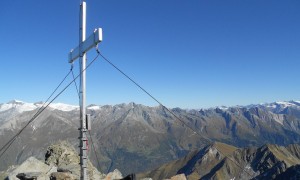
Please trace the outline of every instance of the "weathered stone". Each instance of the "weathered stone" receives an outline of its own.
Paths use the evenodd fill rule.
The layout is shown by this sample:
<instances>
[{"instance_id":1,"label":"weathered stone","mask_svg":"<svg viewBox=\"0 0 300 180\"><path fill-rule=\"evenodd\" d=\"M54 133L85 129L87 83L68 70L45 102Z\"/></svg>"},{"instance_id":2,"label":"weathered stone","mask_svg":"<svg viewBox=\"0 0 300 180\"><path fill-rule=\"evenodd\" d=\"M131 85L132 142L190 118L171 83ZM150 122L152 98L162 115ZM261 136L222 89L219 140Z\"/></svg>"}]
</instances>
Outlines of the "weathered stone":
<instances>
[{"instance_id":1,"label":"weathered stone","mask_svg":"<svg viewBox=\"0 0 300 180\"><path fill-rule=\"evenodd\" d=\"M108 173L106 177L105 176L104 180L111 180L122 179L123 178L121 172L117 169L116 169L112 172Z\"/></svg>"},{"instance_id":2,"label":"weathered stone","mask_svg":"<svg viewBox=\"0 0 300 180\"><path fill-rule=\"evenodd\" d=\"M15 167L8 172L8 177L6 177L10 180L18 180L20 179L16 177L19 173L20 175L19 177L23 177L21 176L20 172L24 174L23 178L27 177L29 178L30 176L35 177L36 177L37 180L48 180L51 173L57 171L57 169L56 167L47 165L33 157L31 157L29 158L19 166Z\"/></svg>"},{"instance_id":3,"label":"weathered stone","mask_svg":"<svg viewBox=\"0 0 300 180\"><path fill-rule=\"evenodd\" d=\"M71 173L73 172L67 169L62 168L58 168L57 171L58 172L66 172Z\"/></svg>"},{"instance_id":4,"label":"weathered stone","mask_svg":"<svg viewBox=\"0 0 300 180\"><path fill-rule=\"evenodd\" d=\"M78 178L74 175L70 174L72 173L64 172L53 172L52 174L51 172L50 180L77 180Z\"/></svg>"},{"instance_id":5,"label":"weathered stone","mask_svg":"<svg viewBox=\"0 0 300 180\"><path fill-rule=\"evenodd\" d=\"M180 174L172 177L171 178L170 180L187 180L186 176L184 174Z\"/></svg>"},{"instance_id":6,"label":"weathered stone","mask_svg":"<svg viewBox=\"0 0 300 180\"><path fill-rule=\"evenodd\" d=\"M77 152L72 146L71 144L65 141L63 141L56 144L49 146L45 155L45 163L50 165L54 165L58 167L58 171L63 172L69 172L73 174L78 180L80 177L80 164L79 166L80 159ZM92 162L88 161L88 166L87 170L88 174L90 180L96 180L103 179L104 175L99 172L91 163Z\"/></svg>"},{"instance_id":7,"label":"weathered stone","mask_svg":"<svg viewBox=\"0 0 300 180\"><path fill-rule=\"evenodd\" d=\"M37 180L38 177L41 176L42 173L34 172L30 173L32 172L29 172L25 173L20 173L15 176L21 180Z\"/></svg>"},{"instance_id":8,"label":"weathered stone","mask_svg":"<svg viewBox=\"0 0 300 180\"><path fill-rule=\"evenodd\" d=\"M60 143L49 146L45 155L45 163L49 165L55 165L58 167L65 166L71 164L79 164L80 160L78 155L76 151L68 142L64 141L60 142Z\"/></svg>"}]
</instances>

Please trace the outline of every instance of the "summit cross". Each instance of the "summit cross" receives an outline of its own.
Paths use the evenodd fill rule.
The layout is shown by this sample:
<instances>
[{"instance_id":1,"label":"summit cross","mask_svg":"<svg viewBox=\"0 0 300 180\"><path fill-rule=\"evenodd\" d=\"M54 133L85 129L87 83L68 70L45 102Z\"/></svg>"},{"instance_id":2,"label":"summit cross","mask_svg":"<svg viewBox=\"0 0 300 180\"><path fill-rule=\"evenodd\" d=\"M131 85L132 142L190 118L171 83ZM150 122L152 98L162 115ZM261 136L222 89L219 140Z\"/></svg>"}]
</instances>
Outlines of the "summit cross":
<instances>
[{"instance_id":1,"label":"summit cross","mask_svg":"<svg viewBox=\"0 0 300 180\"><path fill-rule=\"evenodd\" d=\"M80 129L79 127L80 135L79 139L80 141L79 148L80 146L80 159L81 175L80 180L88 180L87 169L87 148L88 150L87 143L88 139L87 136L87 121L89 120L89 116L86 113L86 71L85 73L86 65L86 53L92 48L97 46L102 40L102 28L97 28L86 40L86 4L85 0L82 0L80 6L80 23L79 32L80 30L79 37L79 46L71 50L69 54L69 63L73 63L78 57L81 64L80 75L80 90L79 94L80 100ZM90 128L90 122L88 125Z\"/></svg>"}]
</instances>

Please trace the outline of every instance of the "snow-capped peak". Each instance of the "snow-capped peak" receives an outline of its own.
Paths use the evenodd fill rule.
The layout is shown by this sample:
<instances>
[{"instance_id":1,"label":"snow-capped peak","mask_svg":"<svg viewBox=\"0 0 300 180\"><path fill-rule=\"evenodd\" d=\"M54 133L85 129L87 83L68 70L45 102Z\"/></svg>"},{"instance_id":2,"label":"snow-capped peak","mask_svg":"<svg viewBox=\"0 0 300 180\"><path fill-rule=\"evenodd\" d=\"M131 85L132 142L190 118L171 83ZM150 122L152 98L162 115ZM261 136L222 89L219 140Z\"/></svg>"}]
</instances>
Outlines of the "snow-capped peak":
<instances>
[{"instance_id":1,"label":"snow-capped peak","mask_svg":"<svg viewBox=\"0 0 300 180\"><path fill-rule=\"evenodd\" d=\"M0 112L2 112L10 110L15 111L21 113L27 111L32 111L36 109L41 107L44 103L43 102L33 103L29 103L17 100L13 100L3 104L0 104ZM53 110L68 111L76 110L79 109L79 106L70 105L61 103L52 103L48 106Z\"/></svg>"},{"instance_id":2,"label":"snow-capped peak","mask_svg":"<svg viewBox=\"0 0 300 180\"><path fill-rule=\"evenodd\" d=\"M17 111L18 112L31 111L37 108L37 106L35 106L35 105L31 103L27 103L22 101L16 100L12 100L7 103L3 104L0 105L0 112L5 111L12 109Z\"/></svg>"},{"instance_id":3,"label":"snow-capped peak","mask_svg":"<svg viewBox=\"0 0 300 180\"><path fill-rule=\"evenodd\" d=\"M286 108L291 107L296 108L300 108L300 101L276 101L278 102L268 103L261 103L260 105L256 105L256 106L265 107L271 110L273 110L277 112L277 111L281 111Z\"/></svg>"}]
</instances>

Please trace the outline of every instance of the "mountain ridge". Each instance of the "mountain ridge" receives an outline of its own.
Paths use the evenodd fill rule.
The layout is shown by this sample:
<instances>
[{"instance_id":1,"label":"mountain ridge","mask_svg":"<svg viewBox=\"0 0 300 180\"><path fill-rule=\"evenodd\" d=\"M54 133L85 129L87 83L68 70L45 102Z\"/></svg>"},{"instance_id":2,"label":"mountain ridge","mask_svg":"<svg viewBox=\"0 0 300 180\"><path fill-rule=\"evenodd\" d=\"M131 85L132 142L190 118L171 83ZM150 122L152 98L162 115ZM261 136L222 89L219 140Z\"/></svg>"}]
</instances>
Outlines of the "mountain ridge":
<instances>
[{"instance_id":1,"label":"mountain ridge","mask_svg":"<svg viewBox=\"0 0 300 180\"><path fill-rule=\"evenodd\" d=\"M220 180L225 179L272 179L288 177L290 176L286 172L292 171L300 171L296 169L300 165L300 160L298 157L300 145L294 144L285 147L272 144L267 144L260 147L254 147L238 148L221 143L217 143L217 147L215 142L214 144L193 152L182 158L168 163L148 172L138 174L137 177L140 178L150 177L154 179L162 179L171 177L180 174L184 174L188 179L192 180L201 179L201 180L210 179ZM229 153L225 156L219 151L222 151L224 147L226 148L230 147L231 151L226 151ZM297 151L291 152L287 149L292 146L297 149Z\"/></svg>"},{"instance_id":2,"label":"mountain ridge","mask_svg":"<svg viewBox=\"0 0 300 180\"><path fill-rule=\"evenodd\" d=\"M206 108L182 108L178 107L170 108L171 109L179 109L189 111L195 111L210 110L214 109L227 110L231 108L247 108L249 109L255 107L263 107L279 111L278 108L284 108L292 106L299 106L300 108L300 100L292 100L288 101L277 101L269 103L264 103L245 105L223 106L218 106ZM6 103L0 103L0 112L5 111L12 108L18 108L17 105L21 105L27 106L27 110L26 108L25 111L30 111L40 107L45 103L42 101L35 102L33 103L29 103L24 101L13 99L15 100L11 100ZM73 105L59 102L57 103L52 103L48 106L54 109L61 109L62 111L66 111L79 110L79 106L77 105ZM156 106L148 106L141 104L137 104L134 102L130 102L128 103L123 103L111 105L101 105L93 104L87 105L87 108L98 110L102 107L109 106L113 107L115 106L119 107L120 106L129 105L134 107L134 105L140 105L153 108L157 108L161 106L160 105Z\"/></svg>"},{"instance_id":3,"label":"mountain ridge","mask_svg":"<svg viewBox=\"0 0 300 180\"><path fill-rule=\"evenodd\" d=\"M92 127L91 132L100 161L103 166L102 172L107 172L117 168L124 174L144 171L152 169L160 165L185 156L190 152L206 146L212 142L217 141L238 147L253 146L259 146L267 143L285 145L300 142L300 111L299 106L295 103L285 104L277 103L278 108L272 108L264 106L240 107L231 107L227 109L188 110L177 108L170 109L174 114L180 118L182 122L178 121L173 115L161 106L152 107L131 103L127 104L123 103L115 106L108 105L102 106L92 105L86 111L91 115ZM57 141L66 139L71 142L74 147L78 146L79 110L65 111L61 111L57 109L47 108L42 114L25 129L23 133L12 146L9 152L0 165L0 169L5 169L8 164L18 164L33 154L40 159L42 150L52 143ZM3 141L0 142L1 146L20 130L30 118L34 115L37 110L20 112L13 110L0 111L0 137ZM91 158L94 163L97 161L94 153L90 152ZM130 167L131 172L128 172L128 167Z\"/></svg>"}]
</instances>

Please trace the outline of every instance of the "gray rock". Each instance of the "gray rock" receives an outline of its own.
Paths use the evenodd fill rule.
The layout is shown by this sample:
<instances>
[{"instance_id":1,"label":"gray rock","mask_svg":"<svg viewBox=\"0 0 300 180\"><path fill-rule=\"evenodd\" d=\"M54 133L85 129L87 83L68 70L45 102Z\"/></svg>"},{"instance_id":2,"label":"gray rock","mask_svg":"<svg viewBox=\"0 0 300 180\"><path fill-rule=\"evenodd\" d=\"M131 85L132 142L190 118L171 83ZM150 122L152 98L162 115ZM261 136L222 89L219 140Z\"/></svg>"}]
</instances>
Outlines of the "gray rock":
<instances>
[{"instance_id":1,"label":"gray rock","mask_svg":"<svg viewBox=\"0 0 300 180\"><path fill-rule=\"evenodd\" d=\"M53 172L52 174L51 172L50 180L78 180L78 178L74 175L68 172Z\"/></svg>"},{"instance_id":2,"label":"gray rock","mask_svg":"<svg viewBox=\"0 0 300 180\"><path fill-rule=\"evenodd\" d=\"M19 178L17 178L17 175L21 173L24 173L25 177L34 176L36 176L37 180L44 180L49 179L49 175L53 172L57 171L57 168L54 166L49 166L33 157L31 157L29 158L19 166L16 167L10 170L10 172L8 172L8 177L6 177L10 180L19 180Z\"/></svg>"},{"instance_id":3,"label":"gray rock","mask_svg":"<svg viewBox=\"0 0 300 180\"><path fill-rule=\"evenodd\" d=\"M35 180L40 176L43 174L39 172L29 172L25 173L20 173L15 176L21 180Z\"/></svg>"},{"instance_id":4,"label":"gray rock","mask_svg":"<svg viewBox=\"0 0 300 180\"><path fill-rule=\"evenodd\" d=\"M79 167L80 160L78 154L71 144L65 141L61 141L61 142L51 145L48 148L45 157L45 163L49 165L53 165L57 166L59 171L70 172L71 172L72 176L76 177L78 180L80 177L80 165ZM104 178L104 175L99 172L91 163L92 162L88 161L88 175L91 180Z\"/></svg>"},{"instance_id":5,"label":"gray rock","mask_svg":"<svg viewBox=\"0 0 300 180\"><path fill-rule=\"evenodd\" d=\"M108 173L106 177L105 176L104 180L113 180L122 179L123 178L121 172L117 169L116 169L112 172Z\"/></svg>"}]
</instances>

